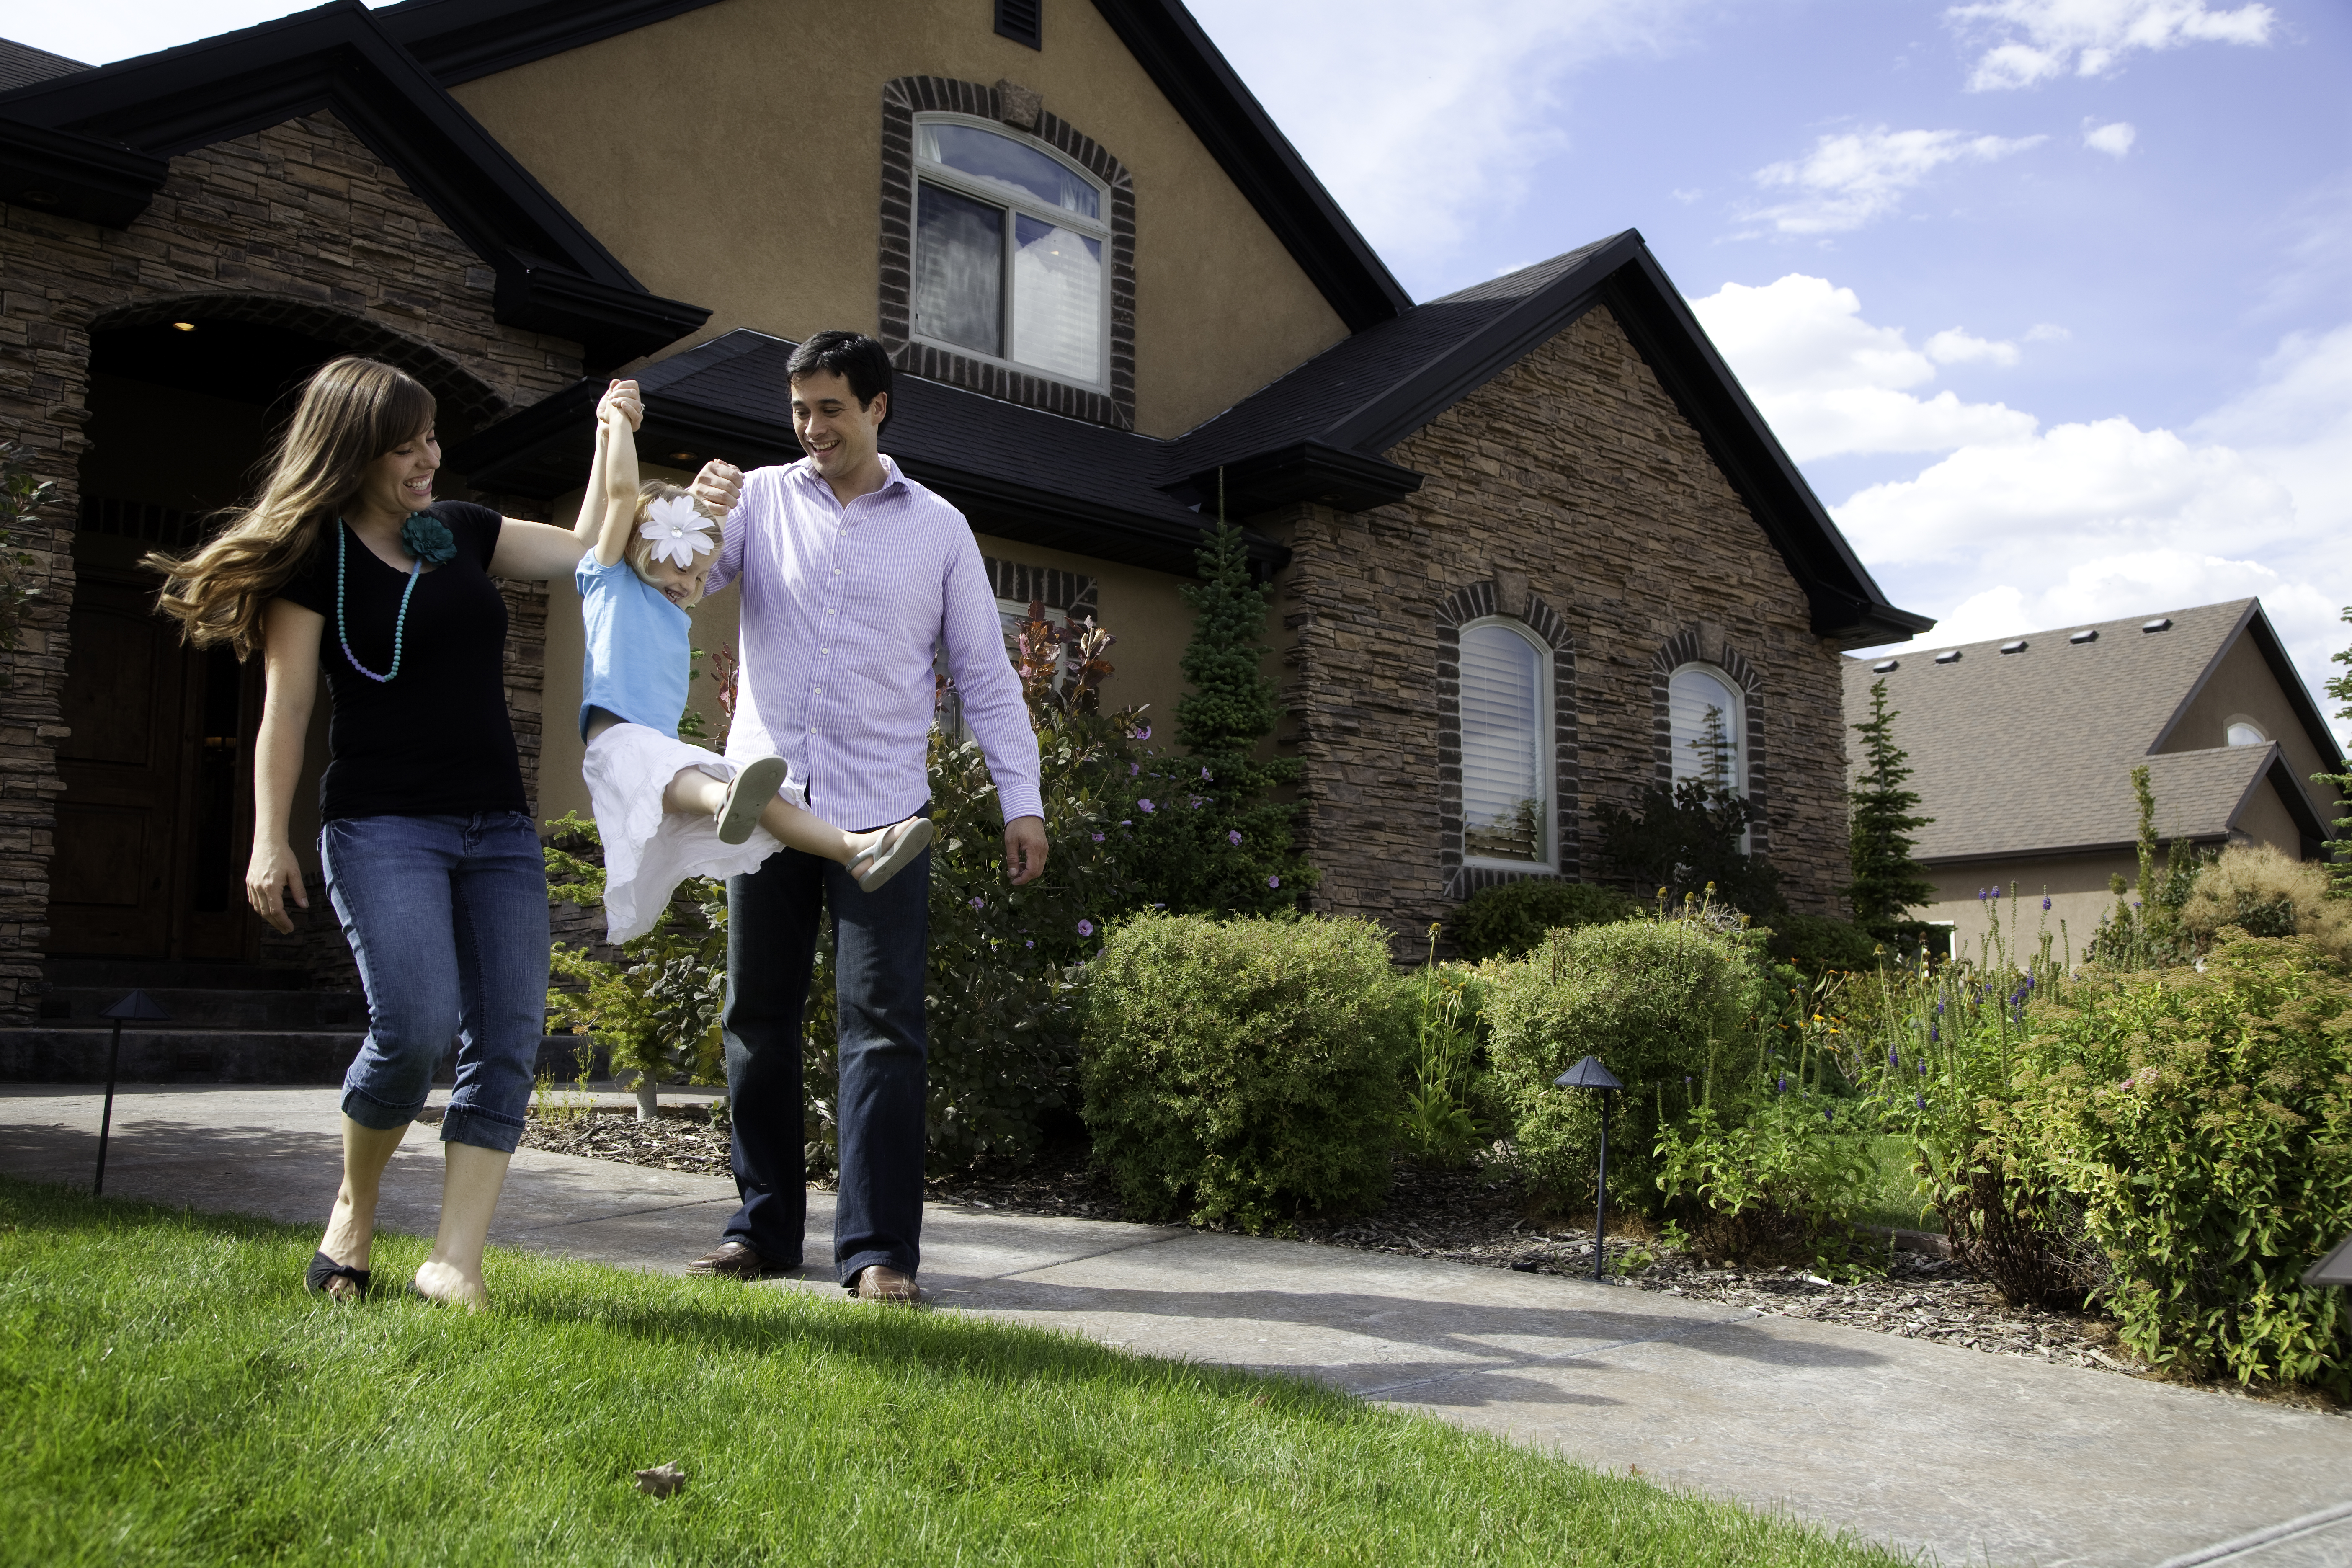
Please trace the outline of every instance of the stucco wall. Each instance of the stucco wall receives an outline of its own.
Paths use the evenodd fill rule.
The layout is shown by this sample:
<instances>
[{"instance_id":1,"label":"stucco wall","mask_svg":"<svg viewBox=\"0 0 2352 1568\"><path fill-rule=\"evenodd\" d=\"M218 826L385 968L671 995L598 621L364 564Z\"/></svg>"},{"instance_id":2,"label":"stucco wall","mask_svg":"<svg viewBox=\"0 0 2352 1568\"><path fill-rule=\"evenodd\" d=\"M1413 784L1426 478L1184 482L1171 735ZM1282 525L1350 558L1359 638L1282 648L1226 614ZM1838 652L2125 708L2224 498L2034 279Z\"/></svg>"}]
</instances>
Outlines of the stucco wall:
<instances>
[{"instance_id":1,"label":"stucco wall","mask_svg":"<svg viewBox=\"0 0 2352 1568\"><path fill-rule=\"evenodd\" d=\"M990 8L972 0L927 0L888 6L819 6L805 0L729 0L454 89L454 95L652 290L713 309L700 339L746 326L796 340L824 327L877 330L883 83L924 74L990 85L1005 79L1042 94L1045 109L1107 147L1133 174L1137 197L1137 427L1160 437L1181 433L1346 335L1343 324L1090 5L1052 7L1042 53L994 36Z\"/></svg>"},{"instance_id":2,"label":"stucco wall","mask_svg":"<svg viewBox=\"0 0 2352 1568\"><path fill-rule=\"evenodd\" d=\"M1659 773L1652 668L1660 650L1683 634L1740 655L1759 679L1754 703L1773 860L1794 909L1829 913L1846 869L1840 669L1836 649L1811 634L1806 597L1691 428L1606 310L1598 308L1389 454L1428 478L1409 500L1354 517L1307 507L1284 524L1295 558L1279 578L1291 742L1305 763L1309 851L1325 876L1317 908L1384 920L1400 931L1402 952L1450 908L1443 872L1438 614L1451 595L1501 576L1562 618L1576 681L1570 769L1588 872L1594 862L1591 817L1601 804L1629 805Z\"/></svg>"},{"instance_id":3,"label":"stucco wall","mask_svg":"<svg viewBox=\"0 0 2352 1568\"><path fill-rule=\"evenodd\" d=\"M580 374L579 345L504 327L492 317L491 274L394 174L330 114L315 114L172 159L166 184L129 228L118 231L15 206L0 208L0 426L23 445L32 472L59 483L59 501L16 544L31 554L41 595L28 605L19 648L1 657L9 682L0 692L0 1022L27 1017L47 929L47 867L53 842L60 698L70 652L67 632L74 594L71 542L91 417L89 357L93 327L181 315L224 323L248 321L284 326L409 364L485 416L538 399ZM528 779L537 762L540 591L511 584L508 685ZM331 920L313 909L313 921L338 948Z\"/></svg>"},{"instance_id":4,"label":"stucco wall","mask_svg":"<svg viewBox=\"0 0 2352 1568\"><path fill-rule=\"evenodd\" d=\"M1927 867L1927 875L1938 892L1933 904L1910 911L1911 918L1955 926L1958 956L1979 959L1997 918L2013 957L2032 956L2044 931L2053 939L2053 956L2079 963L2096 927L2116 902L2109 879L2119 874L2130 884L2138 875L2136 852L1960 863ZM1996 887L2001 894L1997 903L1989 896ZM2045 896L2053 907L2045 912L2041 906Z\"/></svg>"}]
</instances>

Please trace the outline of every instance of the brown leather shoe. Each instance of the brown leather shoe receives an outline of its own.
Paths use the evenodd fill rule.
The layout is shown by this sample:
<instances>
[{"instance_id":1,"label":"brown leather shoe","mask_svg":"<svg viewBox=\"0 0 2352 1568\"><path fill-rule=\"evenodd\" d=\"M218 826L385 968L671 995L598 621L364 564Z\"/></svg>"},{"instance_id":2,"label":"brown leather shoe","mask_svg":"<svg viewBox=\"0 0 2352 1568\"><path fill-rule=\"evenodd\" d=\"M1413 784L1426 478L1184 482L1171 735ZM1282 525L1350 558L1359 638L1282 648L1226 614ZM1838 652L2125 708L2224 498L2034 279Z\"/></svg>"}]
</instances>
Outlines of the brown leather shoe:
<instances>
[{"instance_id":1,"label":"brown leather shoe","mask_svg":"<svg viewBox=\"0 0 2352 1568\"><path fill-rule=\"evenodd\" d=\"M859 1271L855 1292L860 1300L911 1305L920 1302L921 1294L913 1279L887 1266L871 1265Z\"/></svg>"},{"instance_id":2,"label":"brown leather shoe","mask_svg":"<svg viewBox=\"0 0 2352 1568\"><path fill-rule=\"evenodd\" d=\"M715 1276L754 1281L767 1271L764 1260L756 1251L740 1241L728 1240L712 1251L689 1262L685 1271L691 1276Z\"/></svg>"}]
</instances>

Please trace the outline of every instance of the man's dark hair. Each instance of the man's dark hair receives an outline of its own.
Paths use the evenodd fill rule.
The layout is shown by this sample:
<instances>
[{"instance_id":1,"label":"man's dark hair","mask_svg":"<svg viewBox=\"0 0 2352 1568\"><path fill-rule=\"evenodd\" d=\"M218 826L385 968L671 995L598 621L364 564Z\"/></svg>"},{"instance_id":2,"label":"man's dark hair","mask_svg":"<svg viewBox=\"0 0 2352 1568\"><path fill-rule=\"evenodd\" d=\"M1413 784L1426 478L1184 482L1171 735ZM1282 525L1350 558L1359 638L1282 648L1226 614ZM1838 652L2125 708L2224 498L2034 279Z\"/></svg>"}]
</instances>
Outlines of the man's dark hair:
<instances>
[{"instance_id":1,"label":"man's dark hair","mask_svg":"<svg viewBox=\"0 0 2352 1568\"><path fill-rule=\"evenodd\" d=\"M887 353L878 341L860 333L830 329L812 335L793 351L786 366L788 379L816 374L831 374L844 376L862 408L870 406L875 397L892 391L893 371Z\"/></svg>"}]
</instances>

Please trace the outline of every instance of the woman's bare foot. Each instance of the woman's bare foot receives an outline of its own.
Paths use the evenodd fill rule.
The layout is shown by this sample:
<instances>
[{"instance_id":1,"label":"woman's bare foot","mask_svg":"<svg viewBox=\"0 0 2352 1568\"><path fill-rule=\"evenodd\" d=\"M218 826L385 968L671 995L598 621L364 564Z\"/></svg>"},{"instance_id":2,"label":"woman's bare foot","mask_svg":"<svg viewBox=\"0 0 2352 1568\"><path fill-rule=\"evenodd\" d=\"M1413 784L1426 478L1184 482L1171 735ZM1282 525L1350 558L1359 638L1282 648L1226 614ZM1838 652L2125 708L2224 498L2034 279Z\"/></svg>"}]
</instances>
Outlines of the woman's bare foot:
<instances>
[{"instance_id":1,"label":"woman's bare foot","mask_svg":"<svg viewBox=\"0 0 2352 1568\"><path fill-rule=\"evenodd\" d=\"M469 1276L451 1263L429 1259L417 1270L414 1282L418 1292L436 1303L463 1306L473 1312L486 1310L489 1304L485 1287L478 1274Z\"/></svg>"}]
</instances>

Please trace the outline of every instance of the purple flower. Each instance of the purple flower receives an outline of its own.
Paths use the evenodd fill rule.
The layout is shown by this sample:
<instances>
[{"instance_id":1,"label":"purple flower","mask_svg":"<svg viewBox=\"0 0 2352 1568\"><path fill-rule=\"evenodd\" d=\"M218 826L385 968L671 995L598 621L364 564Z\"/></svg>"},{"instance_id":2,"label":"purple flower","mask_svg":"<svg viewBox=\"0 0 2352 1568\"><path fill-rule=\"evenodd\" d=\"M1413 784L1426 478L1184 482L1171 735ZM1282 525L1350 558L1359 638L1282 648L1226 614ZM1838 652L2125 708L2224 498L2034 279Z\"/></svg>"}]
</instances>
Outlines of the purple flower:
<instances>
[{"instance_id":1,"label":"purple flower","mask_svg":"<svg viewBox=\"0 0 2352 1568\"><path fill-rule=\"evenodd\" d=\"M1130 777L1139 774L1139 763L1130 763Z\"/></svg>"},{"instance_id":2,"label":"purple flower","mask_svg":"<svg viewBox=\"0 0 2352 1568\"><path fill-rule=\"evenodd\" d=\"M1192 809L1197 809L1202 805L1202 797L1193 795L1189 797L1189 806Z\"/></svg>"},{"instance_id":3,"label":"purple flower","mask_svg":"<svg viewBox=\"0 0 2352 1568\"><path fill-rule=\"evenodd\" d=\"M1980 888L1977 895L1980 902L1988 897L1986 889Z\"/></svg>"},{"instance_id":4,"label":"purple flower","mask_svg":"<svg viewBox=\"0 0 2352 1568\"><path fill-rule=\"evenodd\" d=\"M1157 809L1151 800L1145 798L1139 801L1139 808L1146 814L1151 814Z\"/></svg>"},{"instance_id":5,"label":"purple flower","mask_svg":"<svg viewBox=\"0 0 2352 1568\"><path fill-rule=\"evenodd\" d=\"M1787 1078L1783 1075L1778 1079L1776 1085L1776 1092L1786 1092L1788 1082Z\"/></svg>"},{"instance_id":6,"label":"purple flower","mask_svg":"<svg viewBox=\"0 0 2352 1568\"><path fill-rule=\"evenodd\" d=\"M1992 898L1997 899L2002 896L2000 884L1994 884L1990 890Z\"/></svg>"},{"instance_id":7,"label":"purple flower","mask_svg":"<svg viewBox=\"0 0 2352 1568\"><path fill-rule=\"evenodd\" d=\"M1828 1108L1824 1108L1822 1113L1825 1122L1831 1122L1832 1120L1832 1110Z\"/></svg>"},{"instance_id":8,"label":"purple flower","mask_svg":"<svg viewBox=\"0 0 2352 1568\"><path fill-rule=\"evenodd\" d=\"M1237 847L1243 843L1243 835L1237 830L1229 830L1227 837L1230 844Z\"/></svg>"},{"instance_id":9,"label":"purple flower","mask_svg":"<svg viewBox=\"0 0 2352 1568\"><path fill-rule=\"evenodd\" d=\"M1089 920L1082 918L1076 924L1076 931L1082 937L1090 937L1095 934L1096 928L1093 922Z\"/></svg>"},{"instance_id":10,"label":"purple flower","mask_svg":"<svg viewBox=\"0 0 2352 1568\"><path fill-rule=\"evenodd\" d=\"M2044 912L2050 911L2053 907L2053 900L2046 894L2042 902L2042 908Z\"/></svg>"},{"instance_id":11,"label":"purple flower","mask_svg":"<svg viewBox=\"0 0 2352 1568\"><path fill-rule=\"evenodd\" d=\"M1888 1064L1890 1068L1899 1068L1898 1054L1895 1048L1890 1047L1888 1058Z\"/></svg>"},{"instance_id":12,"label":"purple flower","mask_svg":"<svg viewBox=\"0 0 2352 1568\"><path fill-rule=\"evenodd\" d=\"M1034 949L1035 944L1034 940L1024 942L1024 948Z\"/></svg>"},{"instance_id":13,"label":"purple flower","mask_svg":"<svg viewBox=\"0 0 2352 1568\"><path fill-rule=\"evenodd\" d=\"M1146 723L1131 732L1130 738L1140 741L1147 741L1151 737L1152 731L1151 727Z\"/></svg>"},{"instance_id":14,"label":"purple flower","mask_svg":"<svg viewBox=\"0 0 2352 1568\"><path fill-rule=\"evenodd\" d=\"M1280 877L1270 875L1267 879L1267 885L1269 889L1278 889L1280 885Z\"/></svg>"},{"instance_id":15,"label":"purple flower","mask_svg":"<svg viewBox=\"0 0 2352 1568\"><path fill-rule=\"evenodd\" d=\"M975 910L982 910L984 906L984 900L979 897L973 897L969 901L970 907Z\"/></svg>"},{"instance_id":16,"label":"purple flower","mask_svg":"<svg viewBox=\"0 0 2352 1568\"><path fill-rule=\"evenodd\" d=\"M1212 775L1209 768L1203 767L1200 771L1200 776L1204 780L1211 779Z\"/></svg>"},{"instance_id":17,"label":"purple flower","mask_svg":"<svg viewBox=\"0 0 2352 1568\"><path fill-rule=\"evenodd\" d=\"M1924 1110L1927 1108L1924 1094L1915 1095L1915 1100L1918 1110Z\"/></svg>"},{"instance_id":18,"label":"purple flower","mask_svg":"<svg viewBox=\"0 0 2352 1568\"><path fill-rule=\"evenodd\" d=\"M1105 841L1105 835L1098 833L1091 835L1092 841L1099 843Z\"/></svg>"}]
</instances>

